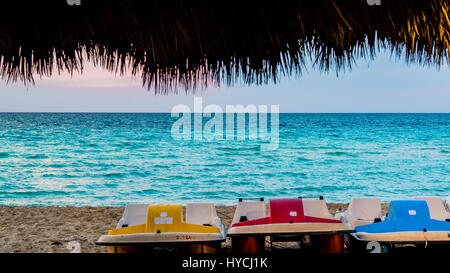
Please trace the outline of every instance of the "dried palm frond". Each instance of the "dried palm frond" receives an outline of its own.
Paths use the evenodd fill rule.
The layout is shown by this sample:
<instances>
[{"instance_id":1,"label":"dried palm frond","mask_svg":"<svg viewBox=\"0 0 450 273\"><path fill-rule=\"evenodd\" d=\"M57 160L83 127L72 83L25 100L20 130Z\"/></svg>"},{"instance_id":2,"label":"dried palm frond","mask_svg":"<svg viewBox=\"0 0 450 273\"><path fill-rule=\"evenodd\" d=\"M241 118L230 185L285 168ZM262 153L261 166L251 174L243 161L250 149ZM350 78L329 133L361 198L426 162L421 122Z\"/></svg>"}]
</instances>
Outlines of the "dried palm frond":
<instances>
[{"instance_id":1,"label":"dried palm frond","mask_svg":"<svg viewBox=\"0 0 450 273\"><path fill-rule=\"evenodd\" d=\"M301 74L307 60L311 58L315 68L324 71L332 69L337 71L350 66L358 58L371 58L379 49L386 49L409 62L440 66L449 62L450 36L450 0L381 0L381 5L369 5L366 0L257 1L247 0L236 1L192 0L137 1L127 0L81 0L81 6L69 6L65 0L53 1L11 1L2 4L2 15L0 19L0 73L2 78L11 81L32 82L35 75L42 76L64 71L73 72L82 70L85 59L112 72L123 74L130 68L132 75L141 75L144 85L163 93L183 87L187 90L223 83L232 85L241 79L245 84L263 84L272 81L276 82L280 75Z\"/></svg>"}]
</instances>

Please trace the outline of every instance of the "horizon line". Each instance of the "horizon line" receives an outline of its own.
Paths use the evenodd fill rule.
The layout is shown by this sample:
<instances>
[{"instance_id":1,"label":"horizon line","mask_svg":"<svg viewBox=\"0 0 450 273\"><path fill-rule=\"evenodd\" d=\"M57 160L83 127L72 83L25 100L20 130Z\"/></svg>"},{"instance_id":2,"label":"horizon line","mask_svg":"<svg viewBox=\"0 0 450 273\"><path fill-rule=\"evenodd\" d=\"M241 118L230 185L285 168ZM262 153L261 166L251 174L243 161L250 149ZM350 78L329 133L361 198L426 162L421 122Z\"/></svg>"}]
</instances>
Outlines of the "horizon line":
<instances>
[{"instance_id":1,"label":"horizon line","mask_svg":"<svg viewBox=\"0 0 450 273\"><path fill-rule=\"evenodd\" d=\"M10 111L6 112L0 111L0 114L172 114L172 112L103 112L81 111ZM450 112L279 112L279 114L450 114ZM187 114L195 114L202 113L204 112L191 112ZM267 114L272 113L268 111ZM221 114L227 114L226 112ZM245 112L247 114L249 113Z\"/></svg>"}]
</instances>

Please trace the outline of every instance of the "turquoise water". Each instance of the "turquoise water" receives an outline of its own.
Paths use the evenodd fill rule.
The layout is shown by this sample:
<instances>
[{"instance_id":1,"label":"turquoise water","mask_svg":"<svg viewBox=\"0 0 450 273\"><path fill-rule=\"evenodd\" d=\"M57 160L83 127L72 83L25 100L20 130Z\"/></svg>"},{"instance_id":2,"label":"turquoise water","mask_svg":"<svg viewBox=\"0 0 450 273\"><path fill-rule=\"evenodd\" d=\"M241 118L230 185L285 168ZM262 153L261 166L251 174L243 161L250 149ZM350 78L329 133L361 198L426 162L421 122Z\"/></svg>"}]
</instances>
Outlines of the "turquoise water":
<instances>
[{"instance_id":1,"label":"turquoise water","mask_svg":"<svg viewBox=\"0 0 450 273\"><path fill-rule=\"evenodd\" d=\"M166 202L213 201L217 204L234 204L237 197L286 197L323 195L329 202L346 202L352 197L377 196L386 201L418 195L450 196L450 114L280 114L280 147L273 151L261 151L259 140L187 141L174 140L171 136L171 126L176 119L167 114L19 114L2 113L0 119L0 205L32 205L119 206L129 203L147 202L151 203Z\"/></svg>"}]
</instances>

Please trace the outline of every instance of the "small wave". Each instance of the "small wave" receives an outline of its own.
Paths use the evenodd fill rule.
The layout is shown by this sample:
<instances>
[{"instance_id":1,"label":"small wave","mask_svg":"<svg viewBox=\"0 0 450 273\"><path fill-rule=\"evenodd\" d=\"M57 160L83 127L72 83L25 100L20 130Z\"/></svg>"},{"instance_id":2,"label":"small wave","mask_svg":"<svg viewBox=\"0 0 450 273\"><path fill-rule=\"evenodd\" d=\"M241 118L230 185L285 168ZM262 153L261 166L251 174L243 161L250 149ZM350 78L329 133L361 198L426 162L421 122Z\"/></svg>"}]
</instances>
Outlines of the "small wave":
<instances>
[{"instance_id":1,"label":"small wave","mask_svg":"<svg viewBox=\"0 0 450 273\"><path fill-rule=\"evenodd\" d=\"M280 174L276 172L262 172L260 173L254 174L264 178L269 178L276 177Z\"/></svg>"},{"instance_id":2,"label":"small wave","mask_svg":"<svg viewBox=\"0 0 450 273\"><path fill-rule=\"evenodd\" d=\"M90 143L85 146L89 147L99 147L99 145L95 143Z\"/></svg>"},{"instance_id":3,"label":"small wave","mask_svg":"<svg viewBox=\"0 0 450 273\"><path fill-rule=\"evenodd\" d=\"M330 155L334 155L338 156L342 155L346 155L346 153L341 151L337 151L333 152L327 152L324 154Z\"/></svg>"},{"instance_id":4,"label":"small wave","mask_svg":"<svg viewBox=\"0 0 450 273\"><path fill-rule=\"evenodd\" d=\"M20 164L19 166L22 168L32 168L38 166L35 164L31 163L28 163L24 164Z\"/></svg>"},{"instance_id":5,"label":"small wave","mask_svg":"<svg viewBox=\"0 0 450 273\"><path fill-rule=\"evenodd\" d=\"M302 150L313 150L317 149L321 150L328 149L332 149L335 147L325 146L298 146L300 147L296 147L295 149Z\"/></svg>"},{"instance_id":6,"label":"small wave","mask_svg":"<svg viewBox=\"0 0 450 273\"><path fill-rule=\"evenodd\" d=\"M141 143L129 142L119 142L121 143L116 143L115 145L116 147L129 148L133 148L144 147L146 146Z\"/></svg>"},{"instance_id":7,"label":"small wave","mask_svg":"<svg viewBox=\"0 0 450 273\"><path fill-rule=\"evenodd\" d=\"M158 164L153 166L155 168L166 169L170 168L170 167L166 165L162 165Z\"/></svg>"},{"instance_id":8,"label":"small wave","mask_svg":"<svg viewBox=\"0 0 450 273\"><path fill-rule=\"evenodd\" d=\"M384 171L366 171L364 172L363 173L363 174L368 175L384 175L388 173Z\"/></svg>"},{"instance_id":9,"label":"small wave","mask_svg":"<svg viewBox=\"0 0 450 273\"><path fill-rule=\"evenodd\" d=\"M0 152L0 158L6 158L10 157L10 154L6 152Z\"/></svg>"},{"instance_id":10,"label":"small wave","mask_svg":"<svg viewBox=\"0 0 450 273\"><path fill-rule=\"evenodd\" d=\"M204 165L207 167L230 167L234 165L227 163L212 163L214 164L210 164Z\"/></svg>"},{"instance_id":11,"label":"small wave","mask_svg":"<svg viewBox=\"0 0 450 273\"><path fill-rule=\"evenodd\" d=\"M126 176L126 174L124 173L107 173L102 175L104 176L102 177L113 178L122 178Z\"/></svg>"},{"instance_id":12,"label":"small wave","mask_svg":"<svg viewBox=\"0 0 450 273\"><path fill-rule=\"evenodd\" d=\"M344 185L346 186L333 185L312 186L310 186L312 185L308 186L301 186L292 188L292 190L294 190L304 192L321 192L325 193L327 192L342 191L354 189L358 189L362 188L361 186L357 185Z\"/></svg>"},{"instance_id":13,"label":"small wave","mask_svg":"<svg viewBox=\"0 0 450 273\"><path fill-rule=\"evenodd\" d=\"M383 154L381 152L375 151L367 151L364 153L368 154L372 154L376 155L379 154Z\"/></svg>"},{"instance_id":14,"label":"small wave","mask_svg":"<svg viewBox=\"0 0 450 273\"><path fill-rule=\"evenodd\" d=\"M175 179L185 179L190 180L194 179L194 176L188 175L171 175L173 176L169 176L168 178Z\"/></svg>"},{"instance_id":15,"label":"small wave","mask_svg":"<svg viewBox=\"0 0 450 273\"><path fill-rule=\"evenodd\" d=\"M137 171L133 171L129 173L129 175L139 177L147 177L153 174L151 173L153 172L147 171L143 171L141 172Z\"/></svg>"},{"instance_id":16,"label":"small wave","mask_svg":"<svg viewBox=\"0 0 450 273\"><path fill-rule=\"evenodd\" d=\"M135 190L130 193L135 194L152 194L161 193L168 192L161 189L143 189L141 190Z\"/></svg>"},{"instance_id":17,"label":"small wave","mask_svg":"<svg viewBox=\"0 0 450 273\"><path fill-rule=\"evenodd\" d=\"M271 154L263 154L265 153L261 154L262 157L268 159L275 159L275 157Z\"/></svg>"},{"instance_id":18,"label":"small wave","mask_svg":"<svg viewBox=\"0 0 450 273\"><path fill-rule=\"evenodd\" d=\"M278 193L278 190L274 191L275 190L258 190L250 192L249 193L249 197L257 197L257 198L261 197L266 198L271 197Z\"/></svg>"},{"instance_id":19,"label":"small wave","mask_svg":"<svg viewBox=\"0 0 450 273\"><path fill-rule=\"evenodd\" d=\"M44 138L39 136L30 136L32 137L28 137L24 138L24 140L32 142L35 141L44 140Z\"/></svg>"},{"instance_id":20,"label":"small wave","mask_svg":"<svg viewBox=\"0 0 450 273\"><path fill-rule=\"evenodd\" d=\"M206 167L202 167L198 169L200 172L206 172L213 171L213 168Z\"/></svg>"},{"instance_id":21,"label":"small wave","mask_svg":"<svg viewBox=\"0 0 450 273\"><path fill-rule=\"evenodd\" d=\"M351 153L340 151L337 151L333 152L328 152L324 153L327 155L338 156L348 156L355 157L356 155Z\"/></svg>"},{"instance_id":22,"label":"small wave","mask_svg":"<svg viewBox=\"0 0 450 273\"><path fill-rule=\"evenodd\" d=\"M296 172L288 171L285 171L278 173L283 176L298 177L307 178L307 174L306 174L302 172Z\"/></svg>"},{"instance_id":23,"label":"small wave","mask_svg":"<svg viewBox=\"0 0 450 273\"><path fill-rule=\"evenodd\" d=\"M228 152L248 151L260 151L260 146L255 146L251 147L222 147L218 148L218 150Z\"/></svg>"},{"instance_id":24,"label":"small wave","mask_svg":"<svg viewBox=\"0 0 450 273\"><path fill-rule=\"evenodd\" d=\"M450 153L450 151L446 150L442 150L439 152L447 154Z\"/></svg>"},{"instance_id":25,"label":"small wave","mask_svg":"<svg viewBox=\"0 0 450 273\"><path fill-rule=\"evenodd\" d=\"M55 164L57 163L48 165L48 167L53 168L64 168L68 166L64 164Z\"/></svg>"},{"instance_id":26,"label":"small wave","mask_svg":"<svg viewBox=\"0 0 450 273\"><path fill-rule=\"evenodd\" d=\"M217 154L217 156L226 156L224 157L230 156L234 156L238 154L235 153L227 152L223 152L225 153Z\"/></svg>"},{"instance_id":27,"label":"small wave","mask_svg":"<svg viewBox=\"0 0 450 273\"><path fill-rule=\"evenodd\" d=\"M34 154L36 155L31 155L25 157L28 159L47 159L48 157L47 155L41 154Z\"/></svg>"},{"instance_id":28,"label":"small wave","mask_svg":"<svg viewBox=\"0 0 450 273\"><path fill-rule=\"evenodd\" d=\"M206 190L195 191L194 195L199 197L200 198L206 198L217 199L222 198L225 196L236 196L236 192L227 190L213 191L208 191L210 190L204 191ZM188 198L191 199L191 197Z\"/></svg>"},{"instance_id":29,"label":"small wave","mask_svg":"<svg viewBox=\"0 0 450 273\"><path fill-rule=\"evenodd\" d=\"M309 159L304 157L299 157L295 160L298 162L305 162L310 161L313 159Z\"/></svg>"},{"instance_id":30,"label":"small wave","mask_svg":"<svg viewBox=\"0 0 450 273\"><path fill-rule=\"evenodd\" d=\"M40 177L47 178L74 178L78 176L67 174L44 174Z\"/></svg>"},{"instance_id":31,"label":"small wave","mask_svg":"<svg viewBox=\"0 0 450 273\"><path fill-rule=\"evenodd\" d=\"M435 150L438 148L432 147L422 147L417 149L421 150Z\"/></svg>"},{"instance_id":32,"label":"small wave","mask_svg":"<svg viewBox=\"0 0 450 273\"><path fill-rule=\"evenodd\" d=\"M103 183L103 186L110 188L117 188L118 186L118 184L116 183L110 182L112 183L105 182L107 183Z\"/></svg>"},{"instance_id":33,"label":"small wave","mask_svg":"<svg viewBox=\"0 0 450 273\"><path fill-rule=\"evenodd\" d=\"M161 158L169 158L167 159L173 158L177 158L177 156L171 154L168 154L159 156L157 157Z\"/></svg>"}]
</instances>

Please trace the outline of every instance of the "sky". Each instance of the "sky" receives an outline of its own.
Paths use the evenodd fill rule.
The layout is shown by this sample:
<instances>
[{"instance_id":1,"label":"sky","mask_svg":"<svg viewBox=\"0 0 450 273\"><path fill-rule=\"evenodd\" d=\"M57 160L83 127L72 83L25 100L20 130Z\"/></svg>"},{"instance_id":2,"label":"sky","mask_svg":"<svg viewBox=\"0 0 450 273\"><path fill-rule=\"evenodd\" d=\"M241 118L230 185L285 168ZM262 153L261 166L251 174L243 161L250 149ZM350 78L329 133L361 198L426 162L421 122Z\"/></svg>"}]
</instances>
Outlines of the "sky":
<instances>
[{"instance_id":1,"label":"sky","mask_svg":"<svg viewBox=\"0 0 450 273\"><path fill-rule=\"evenodd\" d=\"M134 78L129 75L119 76L89 64L85 68L84 73L71 76L65 73L36 79L35 85L26 86L22 83L8 83L0 78L0 112L170 112L175 105L184 104L193 109L194 96L202 96L203 105L218 104L225 109L225 105L279 105L281 112L316 113L450 113L450 66L444 66L439 69L415 64L407 64L402 60L397 60L388 53L382 51L372 61L359 60L351 70L341 71L338 76L334 70L327 73L315 71L307 64L307 70L301 76L281 79L278 84L210 88L187 94L182 90L179 94L157 95L143 87L139 77Z\"/></svg>"}]
</instances>

